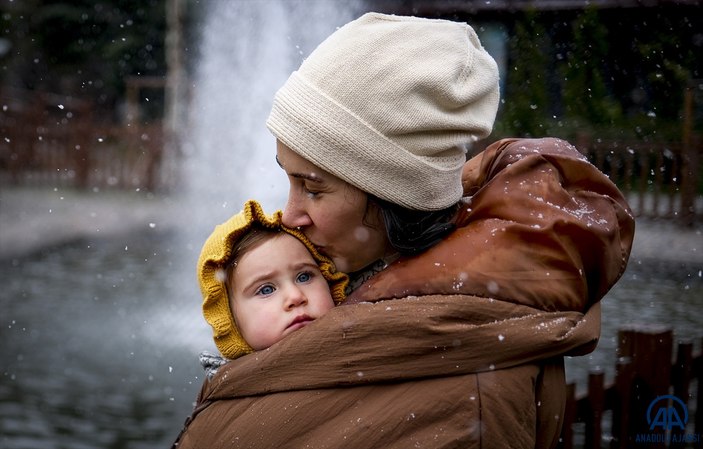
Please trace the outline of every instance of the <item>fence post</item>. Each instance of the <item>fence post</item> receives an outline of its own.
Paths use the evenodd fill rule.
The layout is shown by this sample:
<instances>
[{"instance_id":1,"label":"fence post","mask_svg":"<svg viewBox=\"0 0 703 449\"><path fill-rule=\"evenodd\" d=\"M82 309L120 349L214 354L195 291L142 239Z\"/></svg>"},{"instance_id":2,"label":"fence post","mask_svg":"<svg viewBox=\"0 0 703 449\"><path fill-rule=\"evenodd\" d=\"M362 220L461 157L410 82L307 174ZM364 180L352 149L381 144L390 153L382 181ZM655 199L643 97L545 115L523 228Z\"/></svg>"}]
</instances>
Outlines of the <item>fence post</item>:
<instances>
[{"instance_id":1,"label":"fence post","mask_svg":"<svg viewBox=\"0 0 703 449\"><path fill-rule=\"evenodd\" d=\"M703 337L701 340L701 350L694 364L693 370L697 380L696 408L695 423L695 432L698 434L703 434Z\"/></svg>"},{"instance_id":2,"label":"fence post","mask_svg":"<svg viewBox=\"0 0 703 449\"><path fill-rule=\"evenodd\" d=\"M87 189L90 183L91 165L91 157L90 138L91 128L90 124L92 108L87 104L81 102L76 104L76 111L77 119L75 123L72 127L73 131L73 137L68 139L69 151L73 153L73 159L75 170L75 185L82 189Z\"/></svg>"},{"instance_id":3,"label":"fence post","mask_svg":"<svg viewBox=\"0 0 703 449\"><path fill-rule=\"evenodd\" d=\"M640 163L640 175L638 191L638 209L636 215L641 216L646 216L646 204L645 197L648 186L648 182L650 167L650 148L645 146L640 153L639 161Z\"/></svg>"},{"instance_id":4,"label":"fence post","mask_svg":"<svg viewBox=\"0 0 703 449\"><path fill-rule=\"evenodd\" d=\"M664 166L664 147L654 147L655 155L655 160L653 172L654 173L652 182L653 182L654 187L651 192L652 198L652 203L651 218L658 218L661 216L660 205L660 198L662 194L663 182L663 176L662 169Z\"/></svg>"},{"instance_id":5,"label":"fence post","mask_svg":"<svg viewBox=\"0 0 703 449\"><path fill-rule=\"evenodd\" d=\"M633 373L631 388L629 392L630 398L629 408L631 412L625 436L624 446L629 447L634 446L638 435L653 435L662 441L648 444L647 447L656 448L665 448L665 434L657 429L650 430L647 415L649 404L659 396L668 394L671 380L671 373L673 334L671 329L659 326L649 326L635 326L621 329L618 334L619 338L618 357L627 357L631 359Z\"/></svg>"},{"instance_id":6,"label":"fence post","mask_svg":"<svg viewBox=\"0 0 703 449\"><path fill-rule=\"evenodd\" d=\"M587 407L588 411L585 421L586 426L585 431L585 449L596 449L601 447L602 431L602 415L605 407L604 373L601 371L595 371L588 374L588 386Z\"/></svg>"},{"instance_id":7,"label":"fence post","mask_svg":"<svg viewBox=\"0 0 703 449\"><path fill-rule=\"evenodd\" d=\"M625 148L624 177L625 181L624 184L624 188L626 192L631 192L633 189L633 178L635 177L634 168L635 151L629 144Z\"/></svg>"},{"instance_id":8,"label":"fence post","mask_svg":"<svg viewBox=\"0 0 703 449\"><path fill-rule=\"evenodd\" d=\"M630 357L619 357L616 365L615 392L616 400L613 401L612 426L612 432L613 438L611 445L611 449L627 449L631 415L631 410L630 406L632 401L631 394L634 374L632 361Z\"/></svg>"},{"instance_id":9,"label":"fence post","mask_svg":"<svg viewBox=\"0 0 703 449\"><path fill-rule=\"evenodd\" d=\"M679 342L677 350L677 357L672 372L673 395L688 404L689 394L689 386L691 378L692 365L693 361L693 344L690 342ZM686 446L685 442L672 440L670 448L682 448Z\"/></svg>"},{"instance_id":10,"label":"fence post","mask_svg":"<svg viewBox=\"0 0 703 449\"><path fill-rule=\"evenodd\" d=\"M683 224L689 226L693 225L695 214L695 192L698 180L698 151L694 143L692 134L693 112L693 91L695 87L695 81L690 79L684 90L684 109L682 141L682 161L681 172L682 176L681 187L681 214L680 219Z\"/></svg>"}]
</instances>

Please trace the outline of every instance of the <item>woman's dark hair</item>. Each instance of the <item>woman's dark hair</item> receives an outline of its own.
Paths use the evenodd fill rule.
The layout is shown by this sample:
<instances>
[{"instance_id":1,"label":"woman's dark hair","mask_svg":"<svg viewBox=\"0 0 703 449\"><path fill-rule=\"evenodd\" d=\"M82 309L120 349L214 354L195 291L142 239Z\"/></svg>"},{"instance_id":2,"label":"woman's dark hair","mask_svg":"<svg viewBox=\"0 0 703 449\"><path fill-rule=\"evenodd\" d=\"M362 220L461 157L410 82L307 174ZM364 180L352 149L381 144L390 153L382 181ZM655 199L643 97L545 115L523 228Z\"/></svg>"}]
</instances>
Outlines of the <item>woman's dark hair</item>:
<instances>
[{"instance_id":1,"label":"woman's dark hair","mask_svg":"<svg viewBox=\"0 0 703 449\"><path fill-rule=\"evenodd\" d=\"M459 202L447 208L435 211L424 211L408 209L373 196L369 194L369 201L377 205L381 212L391 246L403 255L412 255L420 253L432 247L455 228L454 219L459 208Z\"/></svg>"}]
</instances>

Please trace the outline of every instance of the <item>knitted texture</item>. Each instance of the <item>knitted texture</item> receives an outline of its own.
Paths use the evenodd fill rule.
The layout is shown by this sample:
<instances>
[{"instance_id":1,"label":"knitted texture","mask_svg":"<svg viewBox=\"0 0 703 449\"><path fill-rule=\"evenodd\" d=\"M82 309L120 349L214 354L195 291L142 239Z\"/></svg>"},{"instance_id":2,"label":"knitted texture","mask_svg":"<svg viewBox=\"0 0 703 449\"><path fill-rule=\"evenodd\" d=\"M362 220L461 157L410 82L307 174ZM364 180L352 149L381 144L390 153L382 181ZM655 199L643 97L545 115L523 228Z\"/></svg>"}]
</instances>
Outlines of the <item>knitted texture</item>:
<instances>
[{"instance_id":1,"label":"knitted texture","mask_svg":"<svg viewBox=\"0 0 703 449\"><path fill-rule=\"evenodd\" d=\"M368 13L339 29L318 46L276 94L267 125L275 137L298 154L321 168L366 192L413 210L439 210L455 204L462 197L461 172L469 143L490 134L499 103L499 77L496 62L483 48L474 30L468 24L444 20Z\"/></svg>"},{"instance_id":2,"label":"knitted texture","mask_svg":"<svg viewBox=\"0 0 703 449\"><path fill-rule=\"evenodd\" d=\"M345 289L349 278L343 273L337 271L331 260L320 254L310 241L298 230L285 227L281 222L282 212L278 211L272 215L266 215L260 205L254 199L246 202L242 211L216 227L203 246L198 262L197 273L203 300L203 315L213 330L214 342L223 356L229 359L234 359L254 351L242 337L235 323L231 309L226 284L226 270L232 260L233 250L238 241L255 225L268 229L283 231L299 239L307 248L318 265L322 274L329 284L335 305L341 303L345 298Z\"/></svg>"}]
</instances>

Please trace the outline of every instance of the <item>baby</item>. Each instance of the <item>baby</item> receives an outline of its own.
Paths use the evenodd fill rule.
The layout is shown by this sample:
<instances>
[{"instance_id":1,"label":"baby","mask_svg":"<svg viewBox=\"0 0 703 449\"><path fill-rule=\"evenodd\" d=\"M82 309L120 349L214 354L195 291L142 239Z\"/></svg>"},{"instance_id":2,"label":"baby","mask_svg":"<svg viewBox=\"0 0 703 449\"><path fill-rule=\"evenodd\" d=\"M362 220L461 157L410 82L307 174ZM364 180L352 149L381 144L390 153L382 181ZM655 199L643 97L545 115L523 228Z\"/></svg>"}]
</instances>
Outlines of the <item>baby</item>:
<instances>
[{"instance_id":1,"label":"baby","mask_svg":"<svg viewBox=\"0 0 703 449\"><path fill-rule=\"evenodd\" d=\"M267 348L293 332L306 326L344 300L344 292L348 279L345 274L337 272L331 260L321 255L300 231L284 227L281 223L281 211L268 217L257 202L251 200L244 204L243 210L216 228L204 244L198 263L198 276L203 299L203 315L213 329L214 341L223 357L203 353L201 361L208 371L211 377L218 366L249 353Z\"/></svg>"}]
</instances>

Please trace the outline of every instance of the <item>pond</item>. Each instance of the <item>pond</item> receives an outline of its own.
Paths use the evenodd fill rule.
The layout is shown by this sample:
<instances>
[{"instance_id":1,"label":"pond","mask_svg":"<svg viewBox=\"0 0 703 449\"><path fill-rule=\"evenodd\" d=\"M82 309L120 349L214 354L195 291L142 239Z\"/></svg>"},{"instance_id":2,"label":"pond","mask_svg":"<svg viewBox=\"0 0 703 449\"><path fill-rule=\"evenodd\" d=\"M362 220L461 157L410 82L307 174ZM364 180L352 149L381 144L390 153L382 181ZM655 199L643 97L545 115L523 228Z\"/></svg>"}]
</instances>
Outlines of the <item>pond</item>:
<instances>
[{"instance_id":1,"label":"pond","mask_svg":"<svg viewBox=\"0 0 703 449\"><path fill-rule=\"evenodd\" d=\"M3 311L0 323L0 358L3 362L0 384L0 446L15 449L110 448L115 449L169 447L180 428L202 383L202 372L196 357L201 350L215 350L200 312L200 298L193 269L197 253L176 233L160 232L84 241L51 249L29 257L2 261L0 273ZM589 356L567 359L567 377L583 386L588 370L600 366L610 377L615 361L616 331L626 324L662 322L674 327L677 337L693 338L697 345L703 335L703 317L699 312L703 298L701 267L694 264L633 260L624 276L603 301L603 335L597 350Z\"/></svg>"},{"instance_id":2,"label":"pond","mask_svg":"<svg viewBox=\"0 0 703 449\"><path fill-rule=\"evenodd\" d=\"M2 261L0 279L3 310L0 331L0 359L3 365L0 383L0 446L10 448L138 448L169 447L190 409L202 381L202 371L197 362L197 354L204 349L214 350L209 331L200 315L199 298L194 270L181 271L182 262L186 260L194 267L193 256L173 249L174 235L149 234L77 243L56 248L28 258ZM174 272L194 274L190 276L174 276Z\"/></svg>"}]
</instances>

